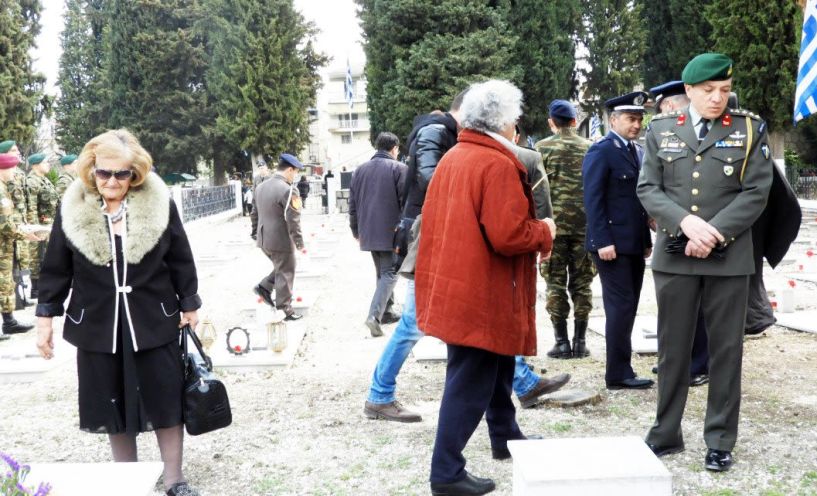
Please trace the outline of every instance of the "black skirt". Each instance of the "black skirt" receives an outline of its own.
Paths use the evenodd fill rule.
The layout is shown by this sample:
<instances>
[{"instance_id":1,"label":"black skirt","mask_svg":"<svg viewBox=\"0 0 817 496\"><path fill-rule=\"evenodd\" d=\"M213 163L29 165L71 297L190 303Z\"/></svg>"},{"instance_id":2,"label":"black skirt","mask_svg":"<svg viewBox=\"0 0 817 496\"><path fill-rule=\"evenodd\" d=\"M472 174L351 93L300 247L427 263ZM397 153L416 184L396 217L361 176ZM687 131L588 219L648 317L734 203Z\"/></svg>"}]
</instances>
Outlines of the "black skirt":
<instances>
[{"instance_id":1,"label":"black skirt","mask_svg":"<svg viewBox=\"0 0 817 496\"><path fill-rule=\"evenodd\" d=\"M179 341L174 341L156 348L135 352L131 335L125 322L126 310L124 304L120 299L119 318L117 333L117 348L114 354L77 350L78 390L80 429L91 433L121 434L125 433L135 435L141 432L176 426L182 424L184 375ZM121 237L116 234L117 270L121 279L123 270Z\"/></svg>"}]
</instances>

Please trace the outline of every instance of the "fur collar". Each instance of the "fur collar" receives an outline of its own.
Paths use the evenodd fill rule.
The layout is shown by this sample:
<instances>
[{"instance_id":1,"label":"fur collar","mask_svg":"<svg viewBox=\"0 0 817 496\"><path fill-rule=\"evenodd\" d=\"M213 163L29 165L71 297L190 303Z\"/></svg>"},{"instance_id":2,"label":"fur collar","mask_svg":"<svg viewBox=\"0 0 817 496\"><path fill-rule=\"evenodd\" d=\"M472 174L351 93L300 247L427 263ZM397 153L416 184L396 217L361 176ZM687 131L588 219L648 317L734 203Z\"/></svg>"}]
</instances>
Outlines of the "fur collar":
<instances>
[{"instance_id":1,"label":"fur collar","mask_svg":"<svg viewBox=\"0 0 817 496\"><path fill-rule=\"evenodd\" d=\"M125 249L126 261L131 264L138 264L146 254L157 245L169 222L170 198L169 190L160 177L151 171L144 183L138 188L131 188L126 197L127 207L126 219L127 225L127 245ZM96 265L105 265L112 260L112 249L106 220L101 211L101 196L95 191L89 190L82 181L74 181L66 191L61 203L62 228L69 241L89 260Z\"/></svg>"}]
</instances>

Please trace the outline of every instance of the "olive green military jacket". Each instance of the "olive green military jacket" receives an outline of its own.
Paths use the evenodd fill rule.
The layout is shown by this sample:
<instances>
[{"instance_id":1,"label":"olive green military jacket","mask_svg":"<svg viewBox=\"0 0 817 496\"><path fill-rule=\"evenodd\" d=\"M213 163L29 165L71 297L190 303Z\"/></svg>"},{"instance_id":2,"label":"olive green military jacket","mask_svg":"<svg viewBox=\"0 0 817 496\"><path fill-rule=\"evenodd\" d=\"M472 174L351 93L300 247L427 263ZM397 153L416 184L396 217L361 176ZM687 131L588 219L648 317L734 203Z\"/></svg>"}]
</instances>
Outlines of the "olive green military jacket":
<instances>
[{"instance_id":1,"label":"olive green military jacket","mask_svg":"<svg viewBox=\"0 0 817 496\"><path fill-rule=\"evenodd\" d=\"M28 204L27 213L27 222L33 224L52 224L56 213L56 208L59 198L55 187L48 177L41 176L31 171L26 179L26 184Z\"/></svg>"},{"instance_id":2,"label":"olive green military jacket","mask_svg":"<svg viewBox=\"0 0 817 496\"><path fill-rule=\"evenodd\" d=\"M18 230L17 223L14 219L15 215L15 208L5 182L0 181L0 246L3 250L0 256L6 256L11 257L11 253L4 250L6 249L11 250L10 245L4 244L8 242L25 239L24 235Z\"/></svg>"},{"instance_id":3,"label":"olive green military jacket","mask_svg":"<svg viewBox=\"0 0 817 496\"><path fill-rule=\"evenodd\" d=\"M26 173L17 166L13 180L7 183L6 187L14 206L13 218L15 222L19 224L27 222L27 207L26 184Z\"/></svg>"},{"instance_id":4,"label":"olive green military jacket","mask_svg":"<svg viewBox=\"0 0 817 496\"><path fill-rule=\"evenodd\" d=\"M75 180L75 176L70 173L66 171L62 171L59 175L56 185L56 187L58 198L62 198L69 185Z\"/></svg>"},{"instance_id":5,"label":"olive green military jacket","mask_svg":"<svg viewBox=\"0 0 817 496\"><path fill-rule=\"evenodd\" d=\"M729 276L753 274L755 269L751 227L764 209L772 182L773 169L765 123L756 115L746 111L729 109L713 123L705 139L699 143L688 109L654 116L646 135L645 155L638 182L637 193L645 209L658 224L657 237L652 262L652 270L677 274ZM711 254L705 259L689 257L681 253L666 253L667 243L681 234L680 223L689 214L697 215L717 229L726 238L722 245L724 257L720 260Z\"/></svg>"},{"instance_id":6,"label":"olive green military jacket","mask_svg":"<svg viewBox=\"0 0 817 496\"><path fill-rule=\"evenodd\" d=\"M592 143L571 129L566 129L558 134L553 135L537 142L534 147L542 155L543 163L550 185L550 195L553 206L553 217L559 235L569 235L584 236L586 232L586 219L583 202L582 165L584 157Z\"/></svg>"}]
</instances>

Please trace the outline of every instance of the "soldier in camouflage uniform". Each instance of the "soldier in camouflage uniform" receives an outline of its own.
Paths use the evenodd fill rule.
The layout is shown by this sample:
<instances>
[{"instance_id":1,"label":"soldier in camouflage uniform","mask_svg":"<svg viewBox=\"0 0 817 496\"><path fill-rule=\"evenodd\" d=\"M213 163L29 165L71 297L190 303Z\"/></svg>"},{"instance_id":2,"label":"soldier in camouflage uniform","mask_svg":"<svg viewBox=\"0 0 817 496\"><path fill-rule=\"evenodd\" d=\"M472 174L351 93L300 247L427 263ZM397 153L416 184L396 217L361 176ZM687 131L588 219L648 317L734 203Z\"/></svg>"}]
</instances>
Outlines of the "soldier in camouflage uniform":
<instances>
[{"instance_id":1,"label":"soldier in camouflage uniform","mask_svg":"<svg viewBox=\"0 0 817 496\"><path fill-rule=\"evenodd\" d=\"M26 221L30 224L52 224L56 211L56 206L58 202L58 197L56 189L51 181L46 175L50 169L50 165L43 153L31 155L28 160L31 170L28 175L26 181L28 204ZM38 296L38 283L41 261L43 257L46 245L46 241L38 241L30 243L30 265L32 286L31 291L31 298L35 300Z\"/></svg>"},{"instance_id":2,"label":"soldier in camouflage uniform","mask_svg":"<svg viewBox=\"0 0 817 496\"><path fill-rule=\"evenodd\" d=\"M9 193L6 186L13 181L15 167L19 161L19 153L0 154L0 308L3 320L2 331L3 335L25 332L33 328L33 325L20 323L14 318L12 313L15 309L15 283L13 277L14 242L29 239L37 239L33 235L21 233L18 229L18 225L13 219L15 209Z\"/></svg>"},{"instance_id":3,"label":"soldier in camouflage uniform","mask_svg":"<svg viewBox=\"0 0 817 496\"><path fill-rule=\"evenodd\" d=\"M26 213L26 199L24 186L25 182L25 173L20 167L14 167L12 180L6 183L7 191L14 205L12 214L12 218L15 224L18 225L25 223ZM29 268L28 243L18 240L13 242L13 252L14 262L21 273L28 273ZM18 162L22 162L22 157L17 146L15 141L10 140L0 143L0 153L7 153L16 157ZM22 308L22 299L20 305L18 309Z\"/></svg>"},{"instance_id":4,"label":"soldier in camouflage uniform","mask_svg":"<svg viewBox=\"0 0 817 496\"><path fill-rule=\"evenodd\" d=\"M69 185L73 182L76 177L74 162L76 161L78 155L68 154L61 158L59 163L62 167L56 185L57 197L61 199Z\"/></svg>"},{"instance_id":5,"label":"soldier in camouflage uniform","mask_svg":"<svg viewBox=\"0 0 817 496\"><path fill-rule=\"evenodd\" d=\"M595 274L592 258L585 249L586 222L583 204L582 172L582 161L591 143L576 133L576 112L572 104L563 100L554 100L549 107L549 123L555 134L536 143L535 148L542 154L544 166L549 178L553 208L553 218L557 226L558 235L554 240L551 258L540 263L540 273L547 282L547 309L554 327L555 345L547 354L550 358L581 358L589 355L585 343L585 338L589 314L592 308L591 284ZM567 320L570 310L568 291L573 302L574 316L574 333L572 350L567 329Z\"/></svg>"}]
</instances>

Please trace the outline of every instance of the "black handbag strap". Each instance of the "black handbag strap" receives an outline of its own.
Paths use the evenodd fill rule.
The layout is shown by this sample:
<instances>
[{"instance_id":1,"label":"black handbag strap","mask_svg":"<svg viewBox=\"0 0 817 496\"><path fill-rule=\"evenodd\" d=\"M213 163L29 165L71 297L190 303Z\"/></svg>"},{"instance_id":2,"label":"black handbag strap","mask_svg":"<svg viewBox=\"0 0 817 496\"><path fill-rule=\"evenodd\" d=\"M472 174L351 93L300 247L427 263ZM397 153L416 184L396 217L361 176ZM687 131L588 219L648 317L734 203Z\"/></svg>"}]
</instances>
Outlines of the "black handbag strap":
<instances>
[{"instance_id":1,"label":"black handbag strap","mask_svg":"<svg viewBox=\"0 0 817 496\"><path fill-rule=\"evenodd\" d=\"M204 361L206 369L211 373L213 367L211 358L207 356L198 337L188 324L182 328L182 336L183 360L186 364L188 355L188 342L187 337L189 336L193 342L198 352Z\"/></svg>"}]
</instances>

